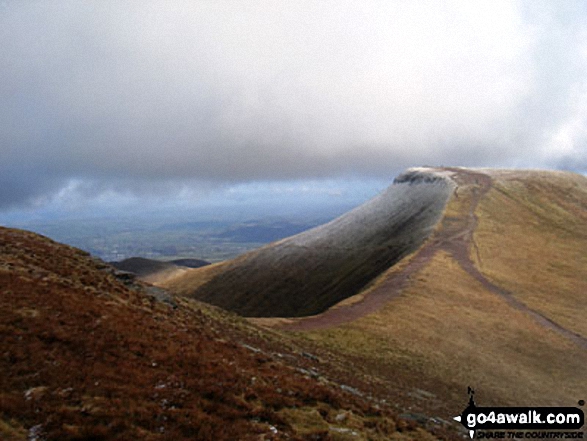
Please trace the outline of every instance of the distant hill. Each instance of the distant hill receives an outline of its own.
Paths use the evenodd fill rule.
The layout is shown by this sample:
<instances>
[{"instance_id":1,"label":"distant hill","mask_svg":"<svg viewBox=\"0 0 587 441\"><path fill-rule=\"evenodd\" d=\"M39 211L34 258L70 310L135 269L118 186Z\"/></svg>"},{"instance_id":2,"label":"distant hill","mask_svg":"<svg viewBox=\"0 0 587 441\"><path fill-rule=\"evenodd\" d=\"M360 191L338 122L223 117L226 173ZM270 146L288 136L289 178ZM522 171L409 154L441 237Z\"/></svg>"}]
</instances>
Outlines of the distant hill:
<instances>
[{"instance_id":1,"label":"distant hill","mask_svg":"<svg viewBox=\"0 0 587 441\"><path fill-rule=\"evenodd\" d=\"M198 259L178 259L167 261L161 261L139 257L133 257L117 262L110 262L111 265L120 270L134 273L138 276L143 277L159 272L177 268L178 266L188 268L197 268L211 264L209 262Z\"/></svg>"},{"instance_id":2,"label":"distant hill","mask_svg":"<svg viewBox=\"0 0 587 441\"><path fill-rule=\"evenodd\" d=\"M111 267L81 251L28 232L0 227L0 439L8 441L44 440L257 440L347 439L347 435L355 439L438 439L411 416L400 418L390 405L360 392L371 386L348 368L345 384L332 379L340 376L340 368L334 368L326 351L318 352L320 359L294 340L274 331L268 332L233 315L188 299L175 298L161 291L119 275ZM440 436L450 436L439 424L430 422Z\"/></svg>"},{"instance_id":3,"label":"distant hill","mask_svg":"<svg viewBox=\"0 0 587 441\"><path fill-rule=\"evenodd\" d=\"M306 224L296 223L285 221L276 221L272 222L248 222L242 225L238 225L230 228L216 235L217 238L230 240L234 242L249 243L251 242L266 243L278 240L302 232L310 227Z\"/></svg>"},{"instance_id":4,"label":"distant hill","mask_svg":"<svg viewBox=\"0 0 587 441\"><path fill-rule=\"evenodd\" d=\"M139 257L133 257L117 262L109 262L112 266L119 270L134 274L140 279L146 282L162 281L181 273L189 268L199 268L210 264L210 262L198 259L177 259L169 261L161 261Z\"/></svg>"},{"instance_id":5,"label":"distant hill","mask_svg":"<svg viewBox=\"0 0 587 441\"><path fill-rule=\"evenodd\" d=\"M120 270L130 272L139 276L145 276L167 270L174 269L178 266L172 263L137 257L133 257L117 262L110 262L111 265Z\"/></svg>"},{"instance_id":6,"label":"distant hill","mask_svg":"<svg viewBox=\"0 0 587 441\"><path fill-rule=\"evenodd\" d=\"M399 176L387 191L371 201L328 224L272 244L228 262L188 271L163 283L174 292L211 302L244 315L263 317L254 322L294 332L303 332L304 338L324 348L342 353L374 375L432 393L422 400L453 404L455 412L467 386L476 388L478 405L574 405L587 394L587 249L587 177L567 172L449 168L414 168Z\"/></svg>"},{"instance_id":7,"label":"distant hill","mask_svg":"<svg viewBox=\"0 0 587 441\"><path fill-rule=\"evenodd\" d=\"M186 258L182 259L176 259L169 261L177 266L181 266L191 268L199 268L205 266L210 265L210 262L204 260L191 258Z\"/></svg>"}]
</instances>

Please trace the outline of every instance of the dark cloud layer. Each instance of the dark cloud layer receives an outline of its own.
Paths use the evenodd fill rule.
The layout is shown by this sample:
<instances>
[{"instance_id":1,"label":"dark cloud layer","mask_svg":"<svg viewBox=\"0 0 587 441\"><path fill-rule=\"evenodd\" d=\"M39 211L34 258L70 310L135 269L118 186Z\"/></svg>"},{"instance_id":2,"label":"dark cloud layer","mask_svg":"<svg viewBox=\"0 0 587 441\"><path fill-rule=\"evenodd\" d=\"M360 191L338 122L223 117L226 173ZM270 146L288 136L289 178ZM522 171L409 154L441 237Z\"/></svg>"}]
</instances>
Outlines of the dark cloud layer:
<instances>
[{"instance_id":1,"label":"dark cloud layer","mask_svg":"<svg viewBox=\"0 0 587 441\"><path fill-rule=\"evenodd\" d=\"M114 188L120 192L154 188L171 188L196 182L218 185L258 180L307 179L353 176L384 176L409 165L436 164L487 166L562 167L584 171L587 136L587 13L585 2L518 1L469 2L464 0L444 2L270 2L154 2L6 1L0 7L0 208L42 201L75 182L92 182L91 188Z\"/></svg>"}]
</instances>

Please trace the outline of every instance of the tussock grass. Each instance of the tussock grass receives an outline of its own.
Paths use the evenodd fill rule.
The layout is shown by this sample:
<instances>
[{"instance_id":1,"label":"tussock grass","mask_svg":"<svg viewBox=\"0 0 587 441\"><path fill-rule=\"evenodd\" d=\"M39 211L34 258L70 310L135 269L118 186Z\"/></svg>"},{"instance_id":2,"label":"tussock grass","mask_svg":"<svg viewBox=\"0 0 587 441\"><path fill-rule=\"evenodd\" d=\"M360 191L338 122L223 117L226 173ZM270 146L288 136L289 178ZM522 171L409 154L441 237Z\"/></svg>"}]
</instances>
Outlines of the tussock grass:
<instances>
[{"instance_id":1,"label":"tussock grass","mask_svg":"<svg viewBox=\"0 0 587 441\"><path fill-rule=\"evenodd\" d=\"M7 421L0 418L0 439L7 441L26 441L28 437L27 436L28 433L27 430L14 420Z\"/></svg>"}]
</instances>

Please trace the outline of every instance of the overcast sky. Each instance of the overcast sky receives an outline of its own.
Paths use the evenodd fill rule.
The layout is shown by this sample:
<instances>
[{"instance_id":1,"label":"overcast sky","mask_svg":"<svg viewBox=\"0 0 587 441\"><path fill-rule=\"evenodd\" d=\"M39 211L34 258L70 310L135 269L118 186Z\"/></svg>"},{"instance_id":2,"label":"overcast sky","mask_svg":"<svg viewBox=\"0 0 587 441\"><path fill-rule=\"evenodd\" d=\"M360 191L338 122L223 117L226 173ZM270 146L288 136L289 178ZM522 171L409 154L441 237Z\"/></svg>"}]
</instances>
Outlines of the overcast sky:
<instances>
[{"instance_id":1,"label":"overcast sky","mask_svg":"<svg viewBox=\"0 0 587 441\"><path fill-rule=\"evenodd\" d=\"M0 211L88 201L134 198L197 200L200 194L226 195L239 189L277 186L318 191L337 191L331 182L388 181L405 167L421 165L550 168L587 172L587 2L570 0L488 1L302 1L94 1L0 1Z\"/></svg>"}]
</instances>

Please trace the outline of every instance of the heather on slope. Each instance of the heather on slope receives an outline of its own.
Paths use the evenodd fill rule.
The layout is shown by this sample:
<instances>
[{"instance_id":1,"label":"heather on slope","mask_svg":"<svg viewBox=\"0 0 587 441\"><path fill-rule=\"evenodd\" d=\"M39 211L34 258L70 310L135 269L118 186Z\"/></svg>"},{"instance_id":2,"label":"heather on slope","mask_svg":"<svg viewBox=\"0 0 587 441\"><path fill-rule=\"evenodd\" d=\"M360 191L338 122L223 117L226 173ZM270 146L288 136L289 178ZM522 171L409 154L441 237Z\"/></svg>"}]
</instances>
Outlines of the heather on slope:
<instances>
[{"instance_id":1,"label":"heather on slope","mask_svg":"<svg viewBox=\"0 0 587 441\"><path fill-rule=\"evenodd\" d=\"M341 434L355 432L358 439L386 439L390 436L409 439L433 438L428 432L398 418L390 411L325 379L312 377L302 366L309 362L276 334L270 335L238 318L187 299L177 299L139 284L117 278L112 268L80 251L27 232L0 228L0 438L4 440L113 440L334 439Z\"/></svg>"}]
</instances>

